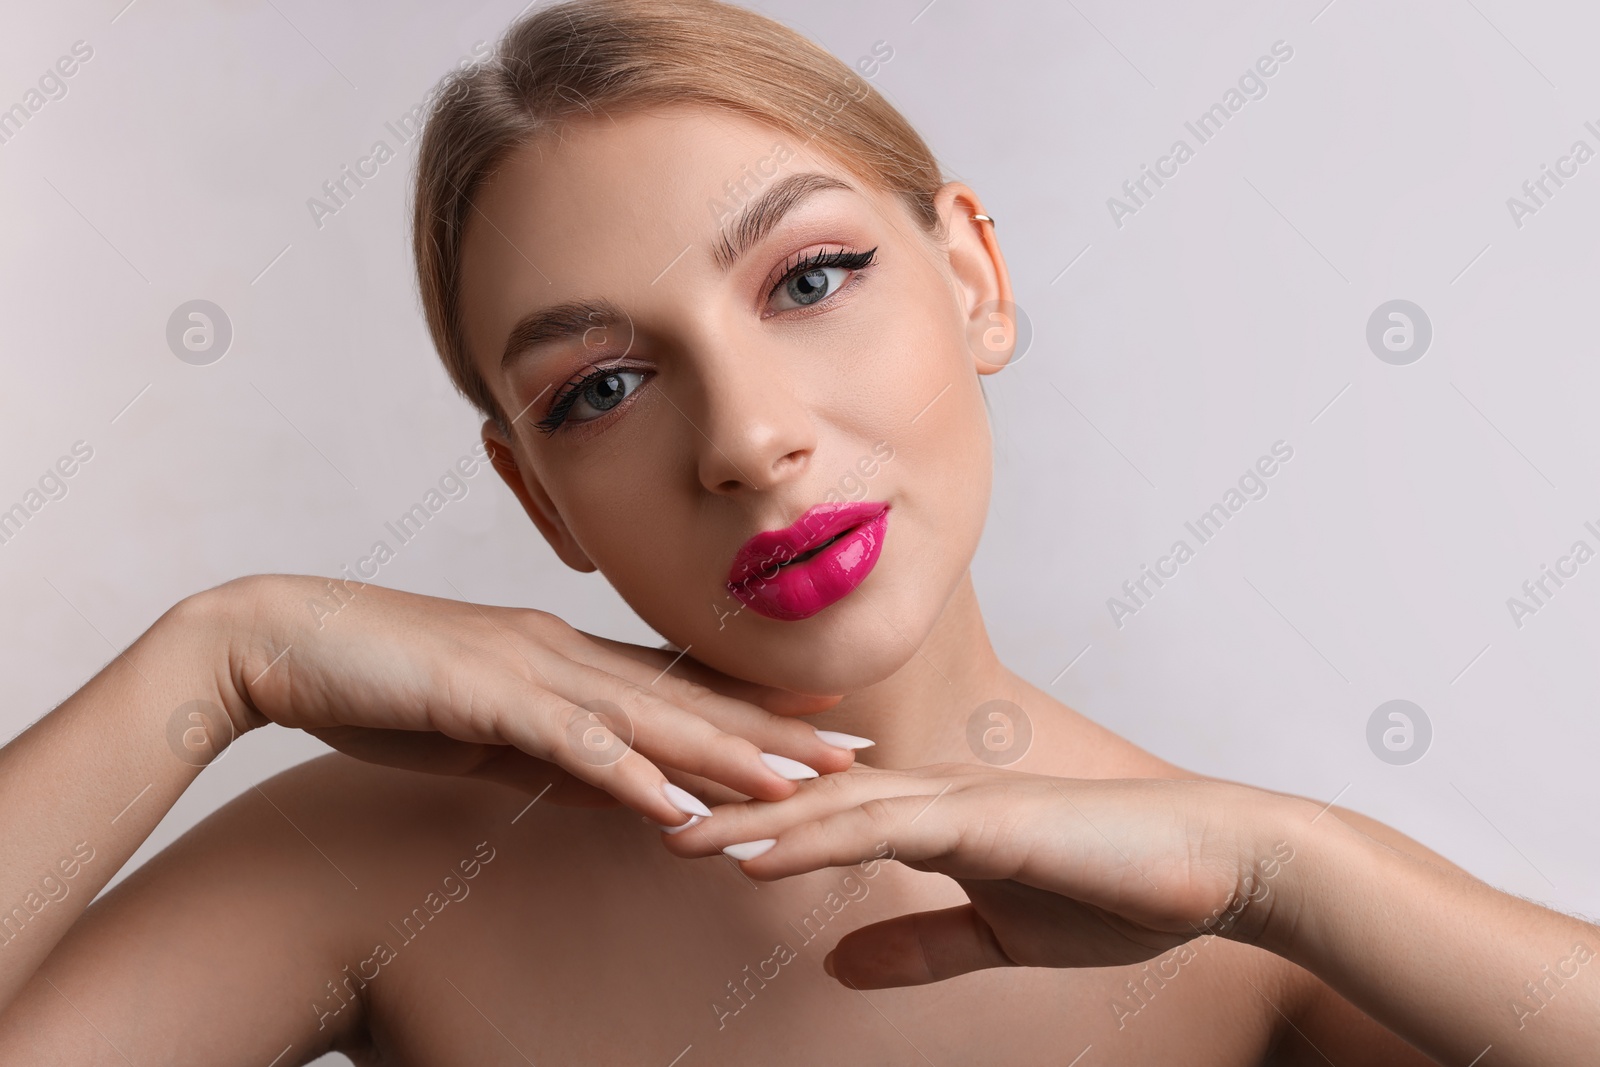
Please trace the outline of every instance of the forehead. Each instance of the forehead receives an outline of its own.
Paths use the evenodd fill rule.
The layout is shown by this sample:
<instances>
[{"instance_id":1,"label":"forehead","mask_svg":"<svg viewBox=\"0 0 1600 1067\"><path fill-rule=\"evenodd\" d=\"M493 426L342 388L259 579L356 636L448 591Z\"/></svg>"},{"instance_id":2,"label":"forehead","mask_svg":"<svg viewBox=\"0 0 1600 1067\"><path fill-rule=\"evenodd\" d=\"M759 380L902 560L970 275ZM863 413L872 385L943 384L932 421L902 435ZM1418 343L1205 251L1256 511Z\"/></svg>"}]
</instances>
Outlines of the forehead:
<instances>
[{"instance_id":1,"label":"forehead","mask_svg":"<svg viewBox=\"0 0 1600 1067\"><path fill-rule=\"evenodd\" d=\"M777 142L794 140L741 116L696 109L664 109L577 121L512 150L474 199L479 209L467 225L468 244L486 214L497 221L504 216L537 229L540 240L552 242L581 233L588 238L649 223L688 205L704 213L706 197L724 182L738 177L740 168L769 156Z\"/></svg>"},{"instance_id":2,"label":"forehead","mask_svg":"<svg viewBox=\"0 0 1600 1067\"><path fill-rule=\"evenodd\" d=\"M491 362L513 321L531 307L602 296L623 305L647 297L668 269L716 270L713 252L727 220L775 179L804 170L836 176L877 198L834 160L793 136L733 112L684 105L581 120L513 149L478 191L464 231L460 296L468 342L481 369L493 380Z\"/></svg>"}]
</instances>

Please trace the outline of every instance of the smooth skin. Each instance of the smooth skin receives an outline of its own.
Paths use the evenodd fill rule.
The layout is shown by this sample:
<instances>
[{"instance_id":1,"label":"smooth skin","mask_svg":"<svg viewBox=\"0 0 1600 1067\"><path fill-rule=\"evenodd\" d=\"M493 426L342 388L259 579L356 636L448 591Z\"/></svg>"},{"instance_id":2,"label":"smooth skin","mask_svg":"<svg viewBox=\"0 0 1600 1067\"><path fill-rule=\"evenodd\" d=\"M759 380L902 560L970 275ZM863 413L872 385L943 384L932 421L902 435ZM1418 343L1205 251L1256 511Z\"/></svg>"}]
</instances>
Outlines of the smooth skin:
<instances>
[{"instance_id":1,"label":"smooth skin","mask_svg":"<svg viewBox=\"0 0 1600 1067\"><path fill-rule=\"evenodd\" d=\"M873 989L924 984L991 967L1107 967L1161 958L1182 965L1197 934L1221 936L1265 948L1302 966L1441 1063L1592 1064L1600 1044L1600 982L1579 980L1600 945L1598 928L1495 890L1455 868L1387 845L1307 799L1214 780L1078 780L951 764L896 773L857 768L816 781L791 799L720 805L709 825L666 839L670 850L688 858L753 844L744 872L762 881L866 861L889 848L898 862L956 878L971 899L968 905L901 916L851 932L824 961L827 971L852 988ZM1522 997L1513 976L1542 980L1562 960L1547 1003Z\"/></svg>"},{"instance_id":2,"label":"smooth skin","mask_svg":"<svg viewBox=\"0 0 1600 1067\"><path fill-rule=\"evenodd\" d=\"M1398 832L1348 810L1198 776L1138 749L1009 672L989 644L968 568L986 517L992 456L979 378L1004 366L981 340L1011 289L995 237L971 188L951 182L937 200L949 239L930 241L900 202L799 143L764 189L806 172L851 184L802 197L727 270L715 258L726 224L707 203L783 136L735 115L683 108L594 118L516 150L481 192L467 234L463 315L474 357L515 426L483 429L496 468L563 562L601 573L673 649L648 649L580 633L549 612L468 604L365 586L324 621L304 607L325 580L281 575L245 578L185 599L73 696L0 751L1 901L25 901L80 840L93 846L61 899L36 910L0 953L0 1062L290 1064L338 1047L360 1062L998 1063L1384 1064L1479 1063L1574 1062L1600 983L1585 965L1519 1030L1509 1002L1595 928L1492 890ZM721 586L736 548L754 532L786 525L845 481L882 440L895 454L867 479L866 495L893 508L879 566L853 595L797 624L737 611ZM174 744L193 700L215 703L233 735L275 724L308 730L339 750L245 791L84 910L200 771ZM605 298L626 317L501 361L513 325L530 310ZM966 742L972 709L1002 697L1023 709L1034 729L1029 751L1006 769L983 766ZM785 270L812 250L877 248L877 261L857 273L830 268L827 297L808 307L786 299ZM539 433L556 391L596 365L633 372L616 407L573 406L570 427ZM717 807L677 835L643 824L684 825L663 780ZM798 784L773 772L760 753L790 756L822 773ZM734 865L718 849L770 837L769 852ZM1269 880L1246 883L1283 840L1294 853ZM1161 977L1143 965L1189 945L1194 956ZM824 743L813 727L875 740L859 751ZM1212 917L1266 885L1269 892L1223 923Z\"/></svg>"},{"instance_id":3,"label":"smooth skin","mask_svg":"<svg viewBox=\"0 0 1600 1067\"><path fill-rule=\"evenodd\" d=\"M272 723L306 730L344 753L380 766L508 784L563 806L629 806L659 825L681 825L687 818L662 789L665 767L687 782L717 782L732 795L786 797L796 786L760 759L768 751L825 772L850 766L854 750L825 743L812 726L766 709L807 710L834 702L725 678L695 663L664 673L675 656L582 633L545 612L469 604L364 585L350 587L350 605L329 626L305 606L326 595L327 580L307 576L267 575L242 578L182 601L79 691L0 750L0 825L7 827L0 899L16 903L0 949L0 1003L13 1005L0 1019L0 1051L20 1036L18 993L69 930L85 906L129 858L201 769L244 733ZM153 872L186 856L181 843L157 859ZM49 964L26 992L48 990ZM609 732L612 724L627 726L628 746ZM617 710L590 716L596 699Z\"/></svg>"}]
</instances>

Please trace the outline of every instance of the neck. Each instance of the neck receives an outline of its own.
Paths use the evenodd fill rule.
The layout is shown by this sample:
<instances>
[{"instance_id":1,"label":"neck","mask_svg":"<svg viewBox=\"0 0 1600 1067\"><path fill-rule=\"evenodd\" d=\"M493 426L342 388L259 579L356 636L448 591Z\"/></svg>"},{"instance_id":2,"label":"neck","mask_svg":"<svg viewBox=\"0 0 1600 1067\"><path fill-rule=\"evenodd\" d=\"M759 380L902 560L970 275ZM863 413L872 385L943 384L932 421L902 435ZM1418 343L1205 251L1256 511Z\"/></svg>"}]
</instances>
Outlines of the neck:
<instances>
[{"instance_id":1,"label":"neck","mask_svg":"<svg viewBox=\"0 0 1600 1067\"><path fill-rule=\"evenodd\" d=\"M983 703L1000 699L1022 704L1031 703L1024 694L1030 687L1000 663L990 643L969 572L965 574L930 633L901 668L884 680L846 695L837 706L804 719L811 726L842 731L870 738L877 744L856 753L859 764L886 769L915 767L942 762L978 762L978 757L968 742L968 721ZM909 648L910 640L896 633L890 636Z\"/></svg>"}]
</instances>

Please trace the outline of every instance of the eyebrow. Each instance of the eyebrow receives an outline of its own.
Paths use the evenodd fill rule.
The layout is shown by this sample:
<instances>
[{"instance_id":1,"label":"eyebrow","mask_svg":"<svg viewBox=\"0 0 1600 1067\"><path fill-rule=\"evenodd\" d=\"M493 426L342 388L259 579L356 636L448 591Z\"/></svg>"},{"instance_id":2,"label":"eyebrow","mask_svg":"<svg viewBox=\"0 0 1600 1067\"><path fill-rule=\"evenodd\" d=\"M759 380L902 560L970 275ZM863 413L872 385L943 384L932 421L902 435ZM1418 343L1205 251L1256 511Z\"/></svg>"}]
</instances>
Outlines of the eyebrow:
<instances>
[{"instance_id":1,"label":"eyebrow","mask_svg":"<svg viewBox=\"0 0 1600 1067\"><path fill-rule=\"evenodd\" d=\"M817 172L802 172L785 177L748 204L724 231L720 241L713 247L713 254L718 264L725 272L732 269L741 255L764 238L782 219L786 214L811 195L826 190L838 189L853 191L854 187L841 179Z\"/></svg>"},{"instance_id":2,"label":"eyebrow","mask_svg":"<svg viewBox=\"0 0 1600 1067\"><path fill-rule=\"evenodd\" d=\"M731 270L741 256L767 236L788 213L811 195L830 189L854 191L855 187L838 178L817 172L803 172L784 177L744 207L722 233L711 249L715 261L724 272ZM503 371L538 345L584 335L593 329L623 326L631 321L625 312L615 304L604 299L567 301L527 314L515 324L508 335L501 361Z\"/></svg>"},{"instance_id":3,"label":"eyebrow","mask_svg":"<svg viewBox=\"0 0 1600 1067\"><path fill-rule=\"evenodd\" d=\"M591 330L619 327L628 323L630 319L621 308L607 300L580 300L560 303L528 314L519 320L508 335L501 362L502 371L539 345L553 341L585 336Z\"/></svg>"}]
</instances>

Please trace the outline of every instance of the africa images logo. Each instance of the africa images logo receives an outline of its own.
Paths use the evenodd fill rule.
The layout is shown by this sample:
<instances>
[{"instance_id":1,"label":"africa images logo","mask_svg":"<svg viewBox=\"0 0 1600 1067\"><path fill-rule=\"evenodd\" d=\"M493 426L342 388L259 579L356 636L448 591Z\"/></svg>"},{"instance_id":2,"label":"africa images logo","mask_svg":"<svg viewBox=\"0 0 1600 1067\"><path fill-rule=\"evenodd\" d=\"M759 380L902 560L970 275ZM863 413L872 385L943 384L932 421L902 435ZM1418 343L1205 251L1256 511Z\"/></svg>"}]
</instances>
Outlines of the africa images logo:
<instances>
[{"instance_id":1,"label":"africa images logo","mask_svg":"<svg viewBox=\"0 0 1600 1067\"><path fill-rule=\"evenodd\" d=\"M1112 222L1119 231L1124 226L1126 218L1137 214L1166 182L1179 174L1182 166L1195 157L1198 147L1207 143L1220 133L1226 124L1251 101L1262 99L1269 93L1267 79L1272 78L1294 55L1293 47L1281 39L1272 44L1269 55L1262 55L1222 95L1221 99L1202 112L1192 121L1186 121L1183 126L1196 142L1193 146L1183 136L1175 139L1167 153L1157 158L1153 167L1142 163L1140 176L1124 181L1122 187L1123 197L1113 196L1107 198L1106 205Z\"/></svg>"}]
</instances>

